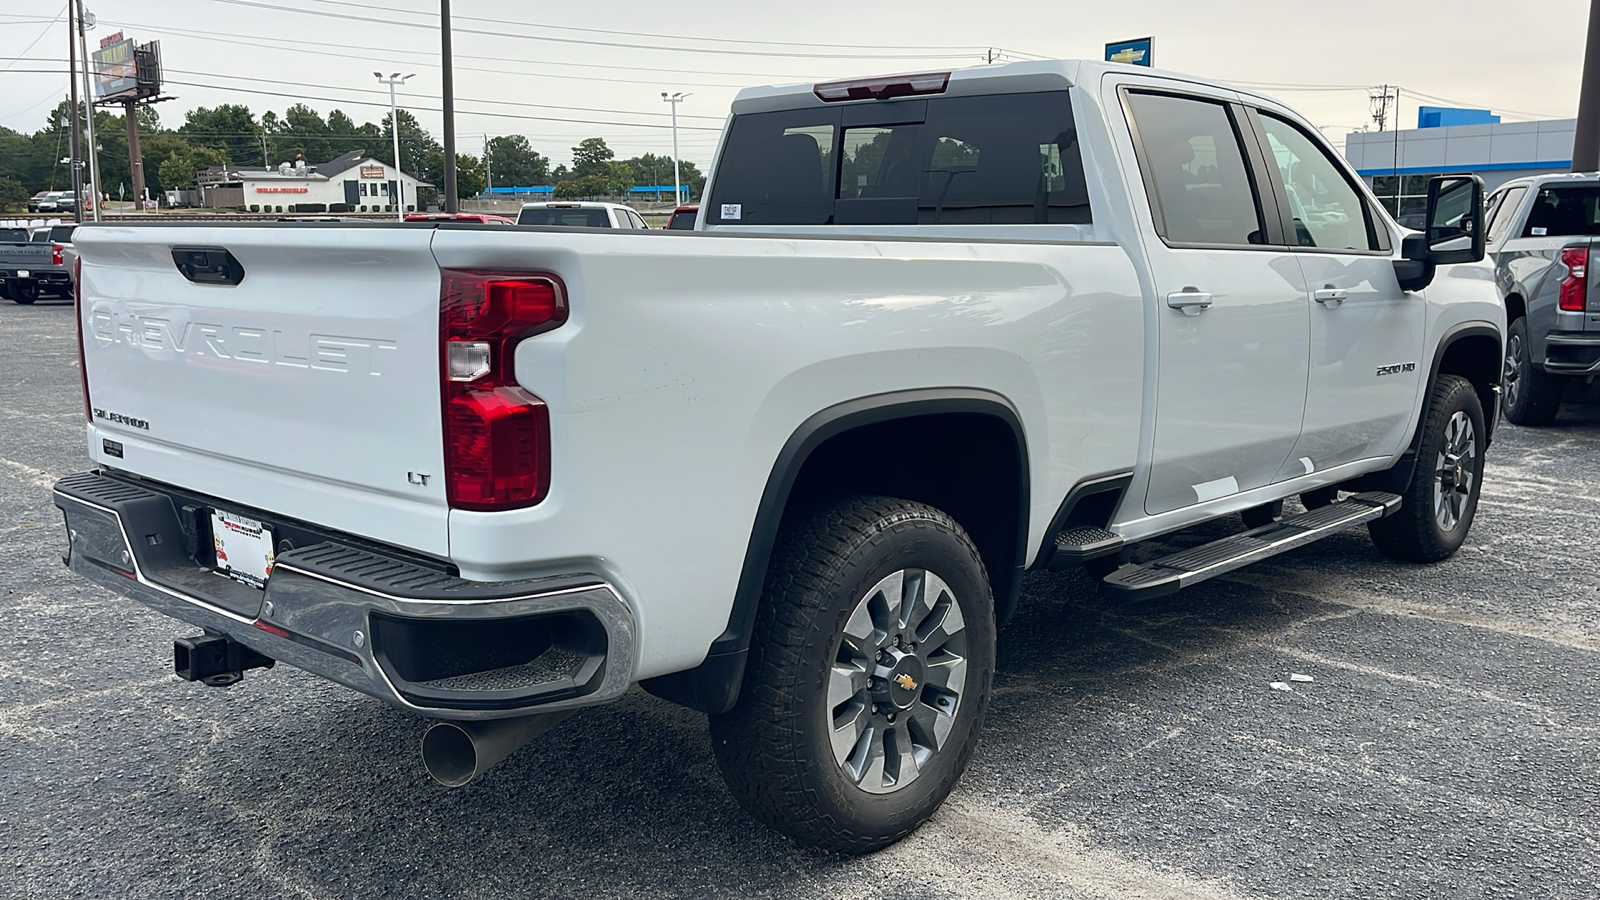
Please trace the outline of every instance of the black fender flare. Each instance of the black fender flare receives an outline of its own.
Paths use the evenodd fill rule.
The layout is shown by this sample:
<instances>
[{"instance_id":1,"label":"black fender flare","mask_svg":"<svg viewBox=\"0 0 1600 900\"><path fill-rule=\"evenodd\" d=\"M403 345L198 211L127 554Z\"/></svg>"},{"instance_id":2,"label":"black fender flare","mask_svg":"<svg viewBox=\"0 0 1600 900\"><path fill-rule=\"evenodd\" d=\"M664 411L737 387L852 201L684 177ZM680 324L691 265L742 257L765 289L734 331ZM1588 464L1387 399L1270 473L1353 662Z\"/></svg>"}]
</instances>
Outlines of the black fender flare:
<instances>
[{"instance_id":1,"label":"black fender flare","mask_svg":"<svg viewBox=\"0 0 1600 900\"><path fill-rule=\"evenodd\" d=\"M992 572L997 620L1004 621L1005 614L1017 604L1028 545L1030 486L1026 437L1020 414L1007 398L992 391L968 388L930 388L889 392L846 401L817 412L800 424L786 441L773 463L753 520L746 554L725 630L711 643L704 661L696 668L644 680L641 685L654 695L712 715L728 712L737 700L771 553L795 480L813 451L831 438L859 427L895 420L945 413L975 413L995 417L1011 430L1016 448L1019 479L1017 554L1010 573Z\"/></svg>"}]
</instances>

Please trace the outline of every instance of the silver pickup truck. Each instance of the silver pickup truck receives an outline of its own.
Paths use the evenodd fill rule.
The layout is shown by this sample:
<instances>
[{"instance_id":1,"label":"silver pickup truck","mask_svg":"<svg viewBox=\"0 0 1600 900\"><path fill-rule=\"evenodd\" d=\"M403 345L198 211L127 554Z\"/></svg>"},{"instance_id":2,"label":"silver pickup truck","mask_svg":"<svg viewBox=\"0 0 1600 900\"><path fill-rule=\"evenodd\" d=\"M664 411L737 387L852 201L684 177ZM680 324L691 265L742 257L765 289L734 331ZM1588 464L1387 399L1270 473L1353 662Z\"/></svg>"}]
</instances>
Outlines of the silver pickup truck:
<instances>
[{"instance_id":1,"label":"silver pickup truck","mask_svg":"<svg viewBox=\"0 0 1600 900\"><path fill-rule=\"evenodd\" d=\"M1549 425L1558 413L1566 385L1576 379L1592 382L1600 372L1600 292L1590 271L1593 244L1600 235L1600 173L1543 176L1516 180L1504 184L1487 200L1488 252L1496 267L1496 276L1507 306L1508 333L1505 346L1504 413L1516 425Z\"/></svg>"},{"instance_id":2,"label":"silver pickup truck","mask_svg":"<svg viewBox=\"0 0 1600 900\"><path fill-rule=\"evenodd\" d=\"M0 228L0 294L19 304L31 304L42 296L71 297L73 292L72 268L76 258L69 251L73 225L58 225L35 231L25 228Z\"/></svg>"}]
</instances>

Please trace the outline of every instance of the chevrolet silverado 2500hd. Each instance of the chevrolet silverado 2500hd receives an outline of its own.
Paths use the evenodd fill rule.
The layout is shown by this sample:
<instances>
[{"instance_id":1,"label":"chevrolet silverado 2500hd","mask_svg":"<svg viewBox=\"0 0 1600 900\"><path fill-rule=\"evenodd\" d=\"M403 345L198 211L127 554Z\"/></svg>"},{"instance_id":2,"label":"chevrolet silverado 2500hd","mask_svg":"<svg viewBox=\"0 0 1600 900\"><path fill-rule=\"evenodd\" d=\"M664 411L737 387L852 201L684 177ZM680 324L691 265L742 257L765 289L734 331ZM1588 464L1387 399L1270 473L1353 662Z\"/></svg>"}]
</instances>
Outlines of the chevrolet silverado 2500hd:
<instances>
[{"instance_id":1,"label":"chevrolet silverado 2500hd","mask_svg":"<svg viewBox=\"0 0 1600 900\"><path fill-rule=\"evenodd\" d=\"M1030 62L932 74L746 90L736 99L695 231L384 224L85 226L78 233L87 444L95 468L56 485L76 573L204 630L174 648L179 674L217 685L279 660L438 720L423 737L423 760L439 781L461 785L571 710L616 699L632 684L709 714L715 754L735 795L760 821L814 845L863 853L908 834L938 808L974 751L989 694L997 629L1013 614L1025 570L1084 564L1123 597L1156 596L1363 523L1383 554L1425 562L1446 559L1467 537L1499 396L1504 310L1483 253L1482 184L1470 176L1434 180L1425 234L1404 233L1308 122L1272 99L1186 76L1090 62ZM1205 547L1118 567L1133 544L1244 511L1256 526ZM1280 502L1298 494L1309 511L1282 518Z\"/></svg>"}]
</instances>

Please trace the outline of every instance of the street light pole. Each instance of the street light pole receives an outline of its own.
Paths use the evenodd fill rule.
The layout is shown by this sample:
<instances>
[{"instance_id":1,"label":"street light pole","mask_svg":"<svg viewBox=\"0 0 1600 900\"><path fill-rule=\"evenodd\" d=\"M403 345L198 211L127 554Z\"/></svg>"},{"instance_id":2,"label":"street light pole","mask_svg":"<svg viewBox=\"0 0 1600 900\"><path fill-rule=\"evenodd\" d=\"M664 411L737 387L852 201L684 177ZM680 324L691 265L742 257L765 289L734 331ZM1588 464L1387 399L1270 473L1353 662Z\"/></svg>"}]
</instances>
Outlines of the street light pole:
<instances>
[{"instance_id":1,"label":"street light pole","mask_svg":"<svg viewBox=\"0 0 1600 900\"><path fill-rule=\"evenodd\" d=\"M452 213L459 212L459 198L457 192L457 177L454 111L452 45L449 0L441 0L441 36L443 123L443 171L445 212Z\"/></svg>"},{"instance_id":2,"label":"street light pole","mask_svg":"<svg viewBox=\"0 0 1600 900\"><path fill-rule=\"evenodd\" d=\"M74 206L74 221L82 223L82 181L80 165L81 155L81 127L78 88L76 22L76 10L74 4L68 3L69 77L71 112L70 163L73 195L75 199Z\"/></svg>"},{"instance_id":3,"label":"street light pole","mask_svg":"<svg viewBox=\"0 0 1600 900\"><path fill-rule=\"evenodd\" d=\"M101 207L100 198L101 188L94 125L94 107L89 78L90 62L86 42L86 24L82 0L73 0L77 3L79 48L82 59L82 75L84 87L84 103L86 112L87 138L88 145L85 151L88 157L91 178L90 189L93 217L94 222L101 221ZM80 193L75 202L81 207L83 198Z\"/></svg>"},{"instance_id":4,"label":"street light pole","mask_svg":"<svg viewBox=\"0 0 1600 900\"><path fill-rule=\"evenodd\" d=\"M691 93L677 92L672 93L662 92L661 96L663 100L671 105L672 121L673 163L675 192L675 206L683 204L683 198L681 186L676 115L677 105Z\"/></svg>"},{"instance_id":5,"label":"street light pole","mask_svg":"<svg viewBox=\"0 0 1600 900\"><path fill-rule=\"evenodd\" d=\"M394 73L387 78L380 72L373 72L380 83L388 86L391 103L391 129L393 140L393 153L394 165L397 173L396 186L398 195L395 199L397 220L403 222L405 218L405 209L403 199L403 179L404 173L400 163L396 93L396 86L404 84L409 78L414 77L414 73L403 76L399 73Z\"/></svg>"}]
</instances>

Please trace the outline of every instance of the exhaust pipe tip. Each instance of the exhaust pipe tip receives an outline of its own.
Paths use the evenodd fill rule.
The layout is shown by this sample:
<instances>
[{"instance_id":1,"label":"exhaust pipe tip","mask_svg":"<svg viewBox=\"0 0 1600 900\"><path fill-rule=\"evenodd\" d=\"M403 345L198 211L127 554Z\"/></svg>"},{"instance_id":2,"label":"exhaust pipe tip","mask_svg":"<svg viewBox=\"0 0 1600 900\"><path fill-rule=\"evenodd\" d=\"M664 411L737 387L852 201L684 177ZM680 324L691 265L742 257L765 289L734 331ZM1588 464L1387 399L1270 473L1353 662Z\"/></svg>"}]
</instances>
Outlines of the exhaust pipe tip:
<instances>
[{"instance_id":1,"label":"exhaust pipe tip","mask_svg":"<svg viewBox=\"0 0 1600 900\"><path fill-rule=\"evenodd\" d=\"M437 782L445 787L456 788L465 786L479 774L479 756L472 736L463 728L453 722L439 722L430 726L423 736L421 749L424 765L429 775Z\"/></svg>"},{"instance_id":2,"label":"exhaust pipe tip","mask_svg":"<svg viewBox=\"0 0 1600 900\"><path fill-rule=\"evenodd\" d=\"M570 710L503 719L480 721L440 721L430 726L422 737L421 750L424 765L429 775L441 785L452 788L463 787L503 760L529 741L570 715Z\"/></svg>"}]
</instances>

